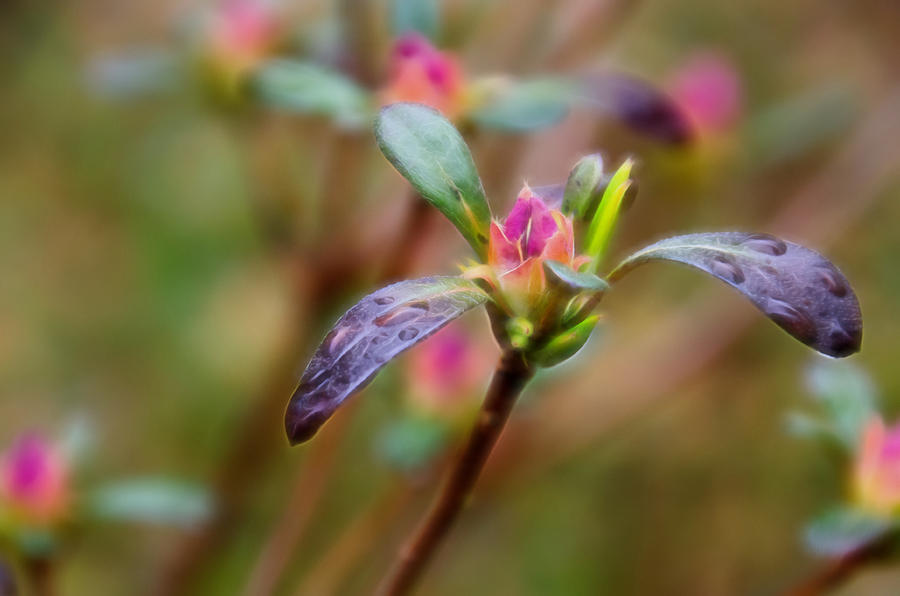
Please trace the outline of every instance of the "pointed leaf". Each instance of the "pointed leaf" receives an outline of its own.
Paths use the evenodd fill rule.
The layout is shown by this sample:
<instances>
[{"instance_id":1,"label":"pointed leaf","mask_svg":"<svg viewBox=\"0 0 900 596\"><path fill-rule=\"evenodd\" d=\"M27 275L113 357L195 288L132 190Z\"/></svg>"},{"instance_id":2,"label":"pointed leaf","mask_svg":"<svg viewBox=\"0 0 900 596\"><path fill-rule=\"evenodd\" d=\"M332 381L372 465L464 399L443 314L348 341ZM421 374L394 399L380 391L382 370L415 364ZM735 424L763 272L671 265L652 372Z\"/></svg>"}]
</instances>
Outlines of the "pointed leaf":
<instances>
[{"instance_id":1,"label":"pointed leaf","mask_svg":"<svg viewBox=\"0 0 900 596\"><path fill-rule=\"evenodd\" d=\"M584 105L612 115L637 132L671 145L683 145L691 141L694 135L692 128L686 115L670 97L652 85L635 77L619 73L603 73L590 75L585 78L579 92L579 99Z\"/></svg>"},{"instance_id":2,"label":"pointed leaf","mask_svg":"<svg viewBox=\"0 0 900 596\"><path fill-rule=\"evenodd\" d=\"M631 184L629 177L634 163L631 159L626 159L613 175L605 189L590 223L586 237L586 254L593 257L588 270L596 273L605 255L628 190Z\"/></svg>"},{"instance_id":3,"label":"pointed leaf","mask_svg":"<svg viewBox=\"0 0 900 596\"><path fill-rule=\"evenodd\" d=\"M591 273L585 272L578 272L563 263L552 260L546 260L544 264L545 271L551 278L556 280L575 292L582 291L599 292L606 291L609 287L608 283L601 278Z\"/></svg>"},{"instance_id":4,"label":"pointed leaf","mask_svg":"<svg viewBox=\"0 0 900 596\"><path fill-rule=\"evenodd\" d=\"M269 106L297 113L330 116L340 124L350 127L365 126L374 115L370 93L342 74L315 64L293 60L279 59L267 62L257 69L250 82L251 90L260 101Z\"/></svg>"},{"instance_id":5,"label":"pointed leaf","mask_svg":"<svg viewBox=\"0 0 900 596\"><path fill-rule=\"evenodd\" d=\"M420 104L396 103L382 109L375 123L375 134L380 149L396 169L409 181L422 197L441 211L457 228L481 258L486 259L491 215L479 177L468 148L461 136L450 122L433 109Z\"/></svg>"},{"instance_id":6,"label":"pointed leaf","mask_svg":"<svg viewBox=\"0 0 900 596\"><path fill-rule=\"evenodd\" d=\"M567 115L570 108L574 88L572 84L556 79L535 79L523 81L513 82L501 90L484 105L476 109L469 114L470 119L481 126L507 132L526 132L550 126L557 123Z\"/></svg>"},{"instance_id":7,"label":"pointed leaf","mask_svg":"<svg viewBox=\"0 0 900 596\"><path fill-rule=\"evenodd\" d=\"M889 518L877 516L861 510L848 507L839 507L830 510L820 516L809 525L805 534L806 543L812 551L820 555L831 557L840 557L867 546L883 537L889 532L896 529L895 522Z\"/></svg>"},{"instance_id":8,"label":"pointed leaf","mask_svg":"<svg viewBox=\"0 0 900 596\"><path fill-rule=\"evenodd\" d=\"M285 422L289 439L293 445L308 440L347 398L367 385L381 368L393 358L429 336L470 309L487 301L487 295L472 281L456 277L432 277L395 283L365 297L340 318L317 349L301 378L288 406Z\"/></svg>"},{"instance_id":9,"label":"pointed leaf","mask_svg":"<svg viewBox=\"0 0 900 596\"><path fill-rule=\"evenodd\" d=\"M846 278L833 264L814 251L769 235L738 232L722 232L685 235L666 239L638 251L623 261L607 278L613 282L643 263L659 260L680 262L706 272L731 285L750 299L760 310L792 336L816 350L830 356L845 357L859 350L862 333L861 315L857 299Z\"/></svg>"}]
</instances>

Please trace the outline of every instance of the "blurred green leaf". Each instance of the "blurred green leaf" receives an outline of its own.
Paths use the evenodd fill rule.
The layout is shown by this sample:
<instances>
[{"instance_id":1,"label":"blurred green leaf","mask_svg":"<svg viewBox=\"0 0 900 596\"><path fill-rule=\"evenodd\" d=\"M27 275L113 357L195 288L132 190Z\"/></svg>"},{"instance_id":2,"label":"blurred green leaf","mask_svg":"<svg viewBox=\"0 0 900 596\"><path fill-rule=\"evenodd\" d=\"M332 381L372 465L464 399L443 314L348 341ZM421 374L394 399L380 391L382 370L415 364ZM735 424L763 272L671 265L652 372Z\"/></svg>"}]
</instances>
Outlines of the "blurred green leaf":
<instances>
[{"instance_id":1,"label":"blurred green leaf","mask_svg":"<svg viewBox=\"0 0 900 596\"><path fill-rule=\"evenodd\" d=\"M532 80L512 82L500 89L482 106L469 113L469 118L480 126L508 132L526 132L550 126L557 123L565 117L570 109L573 87L571 83L557 79L536 79Z\"/></svg>"},{"instance_id":2,"label":"blurred green leaf","mask_svg":"<svg viewBox=\"0 0 900 596\"><path fill-rule=\"evenodd\" d=\"M793 98L788 99L765 110L748 123L749 149L753 162L759 166L769 166L797 159L839 138L854 123L857 113L857 102L854 93L846 87L830 85L823 88L815 89Z\"/></svg>"},{"instance_id":3,"label":"blurred green leaf","mask_svg":"<svg viewBox=\"0 0 900 596\"><path fill-rule=\"evenodd\" d=\"M441 211L457 228L482 260L487 256L488 234L491 216L482 185L468 148L459 132L437 111L424 105L409 103L396 103L382 109L375 123L375 133L378 144L385 156L425 199Z\"/></svg>"},{"instance_id":4,"label":"blurred green leaf","mask_svg":"<svg viewBox=\"0 0 900 596\"><path fill-rule=\"evenodd\" d=\"M896 529L896 523L888 518L876 516L867 512L848 507L837 507L827 511L812 522L805 531L805 540L808 547L817 554L829 557L840 557L880 539L888 532Z\"/></svg>"},{"instance_id":5,"label":"blurred green leaf","mask_svg":"<svg viewBox=\"0 0 900 596\"><path fill-rule=\"evenodd\" d=\"M209 517L213 510L212 498L207 490L198 486L165 479L134 479L107 485L94 491L87 503L89 513L101 519L169 525L190 526L201 522Z\"/></svg>"},{"instance_id":6,"label":"blurred green leaf","mask_svg":"<svg viewBox=\"0 0 900 596\"><path fill-rule=\"evenodd\" d=\"M252 93L263 103L272 107L304 114L312 114L333 117L337 123L347 127L357 127L367 125L373 114L371 94L352 80L340 73L312 63L283 59L277 59L263 64L254 74L249 83Z\"/></svg>"},{"instance_id":7,"label":"blurred green leaf","mask_svg":"<svg viewBox=\"0 0 900 596\"><path fill-rule=\"evenodd\" d=\"M807 370L807 384L810 391L825 410L827 425L839 441L851 451L855 450L859 444L860 435L867 421L877 413L877 396L870 380L861 369L849 362L816 360Z\"/></svg>"},{"instance_id":8,"label":"blurred green leaf","mask_svg":"<svg viewBox=\"0 0 900 596\"><path fill-rule=\"evenodd\" d=\"M116 99L129 99L151 95L172 90L176 87L183 75L177 56L162 49L147 49L147 50L96 57L89 64L87 75L88 85L97 94Z\"/></svg>"},{"instance_id":9,"label":"blurred green leaf","mask_svg":"<svg viewBox=\"0 0 900 596\"><path fill-rule=\"evenodd\" d=\"M397 36L410 32L418 32L432 40L436 39L439 31L440 17L440 0L391 0L391 12L393 33Z\"/></svg>"},{"instance_id":10,"label":"blurred green leaf","mask_svg":"<svg viewBox=\"0 0 900 596\"><path fill-rule=\"evenodd\" d=\"M379 437L377 445L378 452L390 465L405 471L413 471L426 465L442 452L447 445L450 434L447 425L437 418L411 417L399 421L387 427Z\"/></svg>"}]
</instances>

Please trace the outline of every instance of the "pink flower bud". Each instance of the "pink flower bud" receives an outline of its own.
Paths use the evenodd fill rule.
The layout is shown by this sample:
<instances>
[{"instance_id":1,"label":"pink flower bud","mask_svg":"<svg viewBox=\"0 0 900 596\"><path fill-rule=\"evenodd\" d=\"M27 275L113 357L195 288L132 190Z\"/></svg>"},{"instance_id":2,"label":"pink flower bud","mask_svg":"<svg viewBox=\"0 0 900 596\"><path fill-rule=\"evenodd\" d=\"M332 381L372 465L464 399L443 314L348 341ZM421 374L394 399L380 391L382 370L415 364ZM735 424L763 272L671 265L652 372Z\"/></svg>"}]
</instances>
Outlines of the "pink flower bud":
<instances>
[{"instance_id":1,"label":"pink flower bud","mask_svg":"<svg viewBox=\"0 0 900 596\"><path fill-rule=\"evenodd\" d=\"M724 57L713 53L704 53L692 57L671 77L670 92L674 99L689 116L701 132L721 132L733 125L741 113L741 84L739 75L734 65Z\"/></svg>"},{"instance_id":2,"label":"pink flower bud","mask_svg":"<svg viewBox=\"0 0 900 596\"><path fill-rule=\"evenodd\" d=\"M855 487L857 500L863 507L881 513L893 513L900 507L900 423L887 430L881 418L876 416L870 419L864 429L857 457L855 473Z\"/></svg>"},{"instance_id":3,"label":"pink flower bud","mask_svg":"<svg viewBox=\"0 0 900 596\"><path fill-rule=\"evenodd\" d=\"M398 39L395 43L390 59L388 81L381 93L381 103L385 105L397 102L414 102L434 107L450 120L459 115L463 108L465 84L462 69L455 57L433 47L427 39L417 33L409 33Z\"/></svg>"},{"instance_id":4,"label":"pink flower bud","mask_svg":"<svg viewBox=\"0 0 900 596\"><path fill-rule=\"evenodd\" d=\"M68 464L56 447L38 435L26 434L21 437L4 453L0 457L0 502L28 520L39 523L45 523L57 520L64 514L69 502L69 475Z\"/></svg>"},{"instance_id":5,"label":"pink flower bud","mask_svg":"<svg viewBox=\"0 0 900 596\"><path fill-rule=\"evenodd\" d=\"M542 294L547 286L543 268L544 259L556 260L571 266L574 261L574 239L572 222L559 211L552 209L526 185L522 190L504 223L492 222L490 232L488 263L494 270L503 290L516 310L524 313L531 301Z\"/></svg>"},{"instance_id":6,"label":"pink flower bud","mask_svg":"<svg viewBox=\"0 0 900 596\"><path fill-rule=\"evenodd\" d=\"M215 13L210 16L208 33L211 54L223 70L238 73L252 67L268 54L275 44L279 34L280 26L278 16L273 6L264 0L222 0Z\"/></svg>"},{"instance_id":7,"label":"pink flower bud","mask_svg":"<svg viewBox=\"0 0 900 596\"><path fill-rule=\"evenodd\" d=\"M418 405L429 411L452 414L471 405L469 397L478 396L490 371L493 359L484 345L456 325L452 325L441 330L411 352L407 371L411 395Z\"/></svg>"}]
</instances>

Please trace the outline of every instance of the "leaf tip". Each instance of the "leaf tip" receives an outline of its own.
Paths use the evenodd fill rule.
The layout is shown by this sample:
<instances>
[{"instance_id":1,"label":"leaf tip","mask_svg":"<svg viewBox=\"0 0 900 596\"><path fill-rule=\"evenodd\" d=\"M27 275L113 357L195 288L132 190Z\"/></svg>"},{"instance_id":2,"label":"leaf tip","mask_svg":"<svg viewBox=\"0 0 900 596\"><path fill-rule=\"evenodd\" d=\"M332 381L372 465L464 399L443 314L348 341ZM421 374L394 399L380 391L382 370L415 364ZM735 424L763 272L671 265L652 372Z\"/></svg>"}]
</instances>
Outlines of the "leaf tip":
<instances>
[{"instance_id":1,"label":"leaf tip","mask_svg":"<svg viewBox=\"0 0 900 596\"><path fill-rule=\"evenodd\" d=\"M329 417L328 413L321 410L310 410L296 391L291 400L285 414L285 431L290 445L295 446L308 441L314 436Z\"/></svg>"}]
</instances>

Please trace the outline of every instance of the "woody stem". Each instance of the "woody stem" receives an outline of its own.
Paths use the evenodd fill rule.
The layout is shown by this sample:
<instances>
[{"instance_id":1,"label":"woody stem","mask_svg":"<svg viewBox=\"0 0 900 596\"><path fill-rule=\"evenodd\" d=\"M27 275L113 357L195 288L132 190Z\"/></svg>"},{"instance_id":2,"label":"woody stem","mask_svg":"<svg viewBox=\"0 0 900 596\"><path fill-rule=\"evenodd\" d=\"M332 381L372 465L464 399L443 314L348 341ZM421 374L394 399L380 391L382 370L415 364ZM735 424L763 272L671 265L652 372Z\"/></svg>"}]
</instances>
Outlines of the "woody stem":
<instances>
[{"instance_id":1,"label":"woody stem","mask_svg":"<svg viewBox=\"0 0 900 596\"><path fill-rule=\"evenodd\" d=\"M443 488L432 507L411 538L401 550L394 565L377 590L378 594L384 596L399 596L409 593L433 556L459 514L506 422L516 400L535 371L519 351L506 350L502 355L494 374L478 419Z\"/></svg>"}]
</instances>

